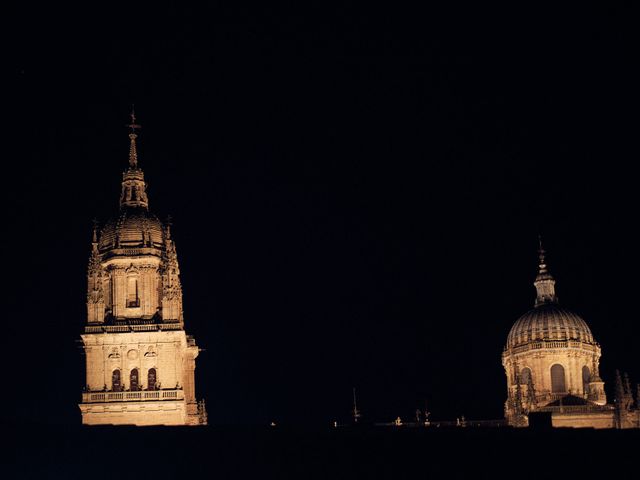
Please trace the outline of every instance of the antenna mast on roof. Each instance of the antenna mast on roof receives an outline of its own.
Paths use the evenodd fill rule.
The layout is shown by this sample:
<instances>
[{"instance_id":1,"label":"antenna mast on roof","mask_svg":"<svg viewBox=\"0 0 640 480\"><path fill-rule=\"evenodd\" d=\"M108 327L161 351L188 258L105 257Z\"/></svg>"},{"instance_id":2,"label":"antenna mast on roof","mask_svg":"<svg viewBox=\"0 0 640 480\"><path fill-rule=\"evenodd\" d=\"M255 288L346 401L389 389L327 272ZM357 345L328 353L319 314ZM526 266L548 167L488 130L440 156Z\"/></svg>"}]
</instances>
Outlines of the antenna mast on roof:
<instances>
[{"instance_id":1,"label":"antenna mast on roof","mask_svg":"<svg viewBox=\"0 0 640 480\"><path fill-rule=\"evenodd\" d=\"M359 419L361 415L359 410L357 409L356 394L356 389L357 388L353 387L353 412L354 423L358 423L358 419Z\"/></svg>"}]
</instances>

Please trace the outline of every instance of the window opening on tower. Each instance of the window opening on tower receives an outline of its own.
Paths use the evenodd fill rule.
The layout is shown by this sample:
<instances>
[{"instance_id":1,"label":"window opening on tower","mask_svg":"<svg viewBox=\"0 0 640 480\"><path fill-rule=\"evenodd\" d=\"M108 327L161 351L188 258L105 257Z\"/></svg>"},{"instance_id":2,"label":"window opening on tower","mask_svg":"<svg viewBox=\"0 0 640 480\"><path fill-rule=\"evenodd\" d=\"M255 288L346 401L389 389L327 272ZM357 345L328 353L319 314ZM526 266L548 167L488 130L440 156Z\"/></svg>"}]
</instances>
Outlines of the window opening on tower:
<instances>
[{"instance_id":1,"label":"window opening on tower","mask_svg":"<svg viewBox=\"0 0 640 480\"><path fill-rule=\"evenodd\" d=\"M128 277L127 294L127 308L139 307L140 305L138 291L138 281L137 277Z\"/></svg>"}]
</instances>

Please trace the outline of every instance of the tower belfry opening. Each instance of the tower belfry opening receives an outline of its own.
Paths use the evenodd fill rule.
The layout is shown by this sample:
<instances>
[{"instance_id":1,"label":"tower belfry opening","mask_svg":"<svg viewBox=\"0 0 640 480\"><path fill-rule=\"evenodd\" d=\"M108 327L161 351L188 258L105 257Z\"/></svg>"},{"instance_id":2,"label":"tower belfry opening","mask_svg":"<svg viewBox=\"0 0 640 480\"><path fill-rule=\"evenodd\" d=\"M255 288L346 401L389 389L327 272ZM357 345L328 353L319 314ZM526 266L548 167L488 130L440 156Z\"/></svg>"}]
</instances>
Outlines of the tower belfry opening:
<instances>
[{"instance_id":1,"label":"tower belfry opening","mask_svg":"<svg viewBox=\"0 0 640 480\"><path fill-rule=\"evenodd\" d=\"M83 424L144 425L203 425L207 422L204 401L195 399L195 360L200 350L192 336L186 334L184 327L180 274L175 244L171 237L170 222L163 223L150 211L144 174L138 163L137 142L139 126L132 111L129 137L130 141L128 169L123 173L119 213L100 229L94 225L91 253L88 266L87 323L81 336L86 360L86 382L80 406Z\"/></svg>"}]
</instances>

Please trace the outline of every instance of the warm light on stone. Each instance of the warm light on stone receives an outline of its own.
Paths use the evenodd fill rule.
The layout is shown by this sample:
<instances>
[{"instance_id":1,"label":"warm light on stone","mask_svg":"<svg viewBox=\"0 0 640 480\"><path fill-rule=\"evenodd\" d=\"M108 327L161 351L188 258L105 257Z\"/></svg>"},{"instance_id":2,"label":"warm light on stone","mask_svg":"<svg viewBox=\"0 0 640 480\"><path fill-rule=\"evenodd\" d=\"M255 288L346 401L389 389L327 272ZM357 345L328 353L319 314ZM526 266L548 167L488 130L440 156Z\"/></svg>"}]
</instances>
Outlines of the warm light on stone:
<instances>
[{"instance_id":1,"label":"warm light on stone","mask_svg":"<svg viewBox=\"0 0 640 480\"><path fill-rule=\"evenodd\" d=\"M552 426L614 428L614 406L608 405L604 389L604 383L599 374L600 346L595 340L586 322L576 314L559 306L555 290L555 281L547 270L544 251L541 246L539 270L535 283L537 294L534 308L518 319L510 331L502 357L507 379L508 398L505 404L505 416L510 425L527 426L530 413L541 412L551 413Z\"/></svg>"},{"instance_id":2,"label":"warm light on stone","mask_svg":"<svg viewBox=\"0 0 640 480\"><path fill-rule=\"evenodd\" d=\"M186 334L183 321L182 298L178 261L169 223L164 224L148 210L148 201L143 172L138 166L136 145L135 118L132 113L132 128L129 167L123 176L119 216L105 224L99 233L95 227L88 271L87 324L81 336L86 360L86 382L80 406L83 424L146 425L201 425L207 422L204 401L196 401L194 371L199 349L192 337Z\"/></svg>"}]
</instances>

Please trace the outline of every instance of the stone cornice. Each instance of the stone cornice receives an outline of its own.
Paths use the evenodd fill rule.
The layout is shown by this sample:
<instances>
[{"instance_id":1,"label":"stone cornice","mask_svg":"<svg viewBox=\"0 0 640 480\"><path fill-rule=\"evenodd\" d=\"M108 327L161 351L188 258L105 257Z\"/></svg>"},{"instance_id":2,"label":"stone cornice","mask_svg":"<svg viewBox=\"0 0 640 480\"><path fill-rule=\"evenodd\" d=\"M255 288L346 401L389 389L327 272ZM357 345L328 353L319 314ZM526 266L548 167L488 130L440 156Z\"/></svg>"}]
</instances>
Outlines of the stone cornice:
<instances>
[{"instance_id":1,"label":"stone cornice","mask_svg":"<svg viewBox=\"0 0 640 480\"><path fill-rule=\"evenodd\" d=\"M116 258L122 257L131 258L138 258L147 256L151 256L161 258L163 253L161 248L151 247L133 247L129 248L125 247L109 249L108 251L103 254L103 262Z\"/></svg>"}]
</instances>

